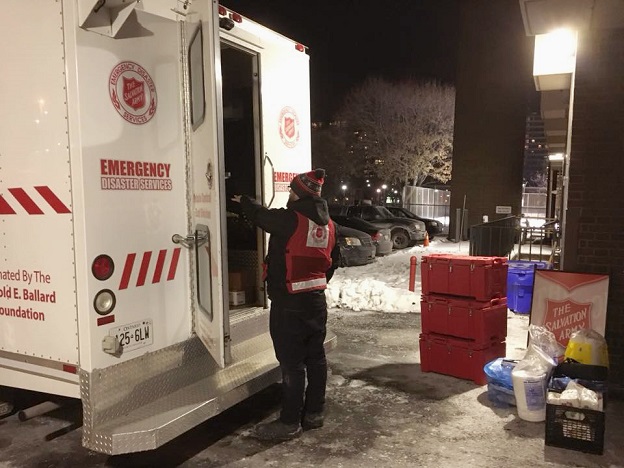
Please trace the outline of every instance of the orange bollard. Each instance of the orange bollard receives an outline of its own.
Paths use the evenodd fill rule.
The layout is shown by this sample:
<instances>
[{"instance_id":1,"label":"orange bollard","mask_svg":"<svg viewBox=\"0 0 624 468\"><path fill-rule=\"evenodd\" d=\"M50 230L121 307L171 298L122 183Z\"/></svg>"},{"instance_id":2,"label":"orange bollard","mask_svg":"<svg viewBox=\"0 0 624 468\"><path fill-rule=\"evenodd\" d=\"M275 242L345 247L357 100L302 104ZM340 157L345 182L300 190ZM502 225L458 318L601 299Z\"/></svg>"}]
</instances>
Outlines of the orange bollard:
<instances>
[{"instance_id":1,"label":"orange bollard","mask_svg":"<svg viewBox=\"0 0 624 468\"><path fill-rule=\"evenodd\" d=\"M417 257L413 255L410 259L410 267L409 286L409 290L413 292L415 291L416 265L417 267Z\"/></svg>"},{"instance_id":2,"label":"orange bollard","mask_svg":"<svg viewBox=\"0 0 624 468\"><path fill-rule=\"evenodd\" d=\"M423 245L424 247L428 247L430 243L429 237L427 231L426 233Z\"/></svg>"}]
</instances>

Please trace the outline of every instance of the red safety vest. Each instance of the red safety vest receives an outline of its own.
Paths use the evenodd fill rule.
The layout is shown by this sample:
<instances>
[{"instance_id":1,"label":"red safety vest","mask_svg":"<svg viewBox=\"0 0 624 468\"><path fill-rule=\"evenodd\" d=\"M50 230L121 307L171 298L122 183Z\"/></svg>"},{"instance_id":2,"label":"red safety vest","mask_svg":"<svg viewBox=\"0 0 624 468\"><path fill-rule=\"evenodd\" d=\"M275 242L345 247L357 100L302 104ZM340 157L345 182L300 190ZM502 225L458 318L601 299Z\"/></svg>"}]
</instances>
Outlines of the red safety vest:
<instances>
[{"instance_id":1,"label":"red safety vest","mask_svg":"<svg viewBox=\"0 0 624 468\"><path fill-rule=\"evenodd\" d=\"M327 288L326 273L332 263L331 252L335 244L335 227L331 219L328 225L322 226L316 223L297 212L297 227L287 243L285 255L286 265L286 287L291 294L323 289Z\"/></svg>"}]
</instances>

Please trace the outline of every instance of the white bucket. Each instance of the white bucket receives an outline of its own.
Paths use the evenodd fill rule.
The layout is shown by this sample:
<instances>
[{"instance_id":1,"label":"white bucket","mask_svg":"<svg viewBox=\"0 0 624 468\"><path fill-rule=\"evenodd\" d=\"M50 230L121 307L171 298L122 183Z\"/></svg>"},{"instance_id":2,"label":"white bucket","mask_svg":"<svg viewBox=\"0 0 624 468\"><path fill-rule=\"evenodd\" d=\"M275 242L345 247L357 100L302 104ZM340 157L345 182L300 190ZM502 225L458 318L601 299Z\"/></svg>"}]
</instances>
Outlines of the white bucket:
<instances>
[{"instance_id":1,"label":"white bucket","mask_svg":"<svg viewBox=\"0 0 624 468\"><path fill-rule=\"evenodd\" d=\"M514 369L512 372L512 379L515 398L519 417L524 420L532 422L540 422L545 420L546 416L546 386L547 374L536 375L535 373L525 370Z\"/></svg>"}]
</instances>

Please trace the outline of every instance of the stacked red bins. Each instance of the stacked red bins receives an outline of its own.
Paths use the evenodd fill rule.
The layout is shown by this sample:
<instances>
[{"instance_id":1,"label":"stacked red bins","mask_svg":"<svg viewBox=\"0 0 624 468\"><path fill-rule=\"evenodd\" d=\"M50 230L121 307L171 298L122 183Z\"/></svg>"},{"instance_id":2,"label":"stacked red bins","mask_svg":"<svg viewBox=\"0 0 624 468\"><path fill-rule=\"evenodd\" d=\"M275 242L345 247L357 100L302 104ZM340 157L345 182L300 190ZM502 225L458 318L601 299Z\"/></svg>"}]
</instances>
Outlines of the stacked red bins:
<instances>
[{"instance_id":1,"label":"stacked red bins","mask_svg":"<svg viewBox=\"0 0 624 468\"><path fill-rule=\"evenodd\" d=\"M422 333L420 337L421 367L422 372L435 372L473 381L481 386L487 383L483 368L487 362L506 355L507 313L506 287L507 283L507 259L503 257L477 257L443 254L433 254L423 257L421 264L422 292L421 309Z\"/></svg>"}]
</instances>

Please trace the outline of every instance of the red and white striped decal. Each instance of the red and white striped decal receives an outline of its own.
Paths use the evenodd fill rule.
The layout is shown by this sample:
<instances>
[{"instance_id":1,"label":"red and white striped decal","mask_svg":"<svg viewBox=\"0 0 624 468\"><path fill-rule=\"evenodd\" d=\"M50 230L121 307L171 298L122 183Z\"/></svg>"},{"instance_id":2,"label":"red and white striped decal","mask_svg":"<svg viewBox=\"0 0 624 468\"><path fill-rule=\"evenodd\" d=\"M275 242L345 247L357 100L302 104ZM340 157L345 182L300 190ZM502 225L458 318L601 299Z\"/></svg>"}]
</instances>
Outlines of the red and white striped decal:
<instances>
[{"instance_id":1,"label":"red and white striped decal","mask_svg":"<svg viewBox=\"0 0 624 468\"><path fill-rule=\"evenodd\" d=\"M159 251L151 279L151 284L160 283L165 266L167 253L171 251L166 279L167 282L175 279L178 264L181 251L180 246L171 250L164 249ZM137 257L137 253L129 253L126 258L119 286L119 290L127 289L129 287L132 274L134 270L134 265ZM150 251L145 251L142 256L136 281L136 287L144 286L148 278L148 272L151 264L151 260L154 252Z\"/></svg>"},{"instance_id":2,"label":"red and white striped decal","mask_svg":"<svg viewBox=\"0 0 624 468\"><path fill-rule=\"evenodd\" d=\"M24 188L18 187L13 188L8 188L8 194L0 194L0 215L13 215L18 214L7 198L9 194L12 196L11 202L15 201L30 215L41 215L46 214L35 199L30 196ZM35 186L34 189L43 200L58 214L67 214L72 212L57 196L48 186Z\"/></svg>"}]
</instances>

